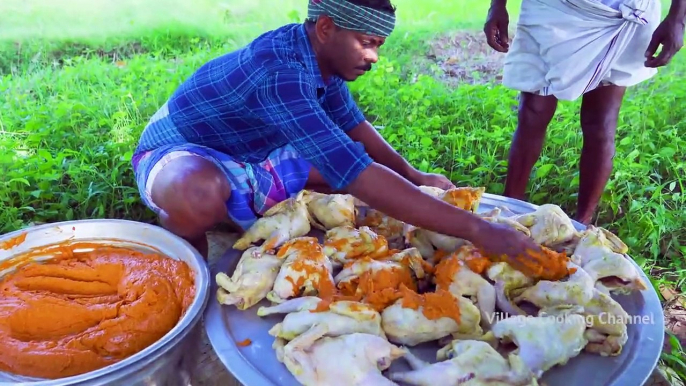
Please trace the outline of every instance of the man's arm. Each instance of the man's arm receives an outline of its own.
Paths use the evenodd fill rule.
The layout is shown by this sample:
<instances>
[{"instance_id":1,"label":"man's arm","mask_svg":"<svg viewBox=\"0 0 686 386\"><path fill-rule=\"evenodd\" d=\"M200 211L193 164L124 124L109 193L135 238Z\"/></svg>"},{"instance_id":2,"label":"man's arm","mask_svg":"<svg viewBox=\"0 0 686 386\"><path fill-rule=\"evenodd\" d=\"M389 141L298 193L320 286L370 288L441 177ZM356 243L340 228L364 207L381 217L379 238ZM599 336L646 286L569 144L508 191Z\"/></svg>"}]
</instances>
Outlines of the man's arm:
<instances>
[{"instance_id":1,"label":"man's arm","mask_svg":"<svg viewBox=\"0 0 686 386\"><path fill-rule=\"evenodd\" d=\"M390 216L417 226L445 234L472 240L484 229L489 228L489 223L479 217L423 193L415 186L390 169L374 162L349 136L334 123L319 105L313 80L304 73L295 69L284 68L262 84L253 97L257 99L254 104L263 108L255 111L266 123L278 128L298 153L318 170L324 179L333 189L347 192Z\"/></svg>"},{"instance_id":2,"label":"man's arm","mask_svg":"<svg viewBox=\"0 0 686 386\"><path fill-rule=\"evenodd\" d=\"M540 251L541 247L530 238L505 225L492 224L478 216L423 193L417 187L388 168L372 161L370 157L332 121L318 103L313 79L304 72L289 68L285 68L263 81L249 102L254 106L253 113L261 117L269 125L276 127L301 156L312 164L333 189L346 191L375 208L398 220L439 233L468 240L484 251L486 255L499 260L504 259L514 267L533 275L541 275L531 270L532 251Z\"/></svg>"},{"instance_id":3,"label":"man's arm","mask_svg":"<svg viewBox=\"0 0 686 386\"><path fill-rule=\"evenodd\" d=\"M325 98L324 109L331 117L333 122L339 126L352 139L363 144L367 152L374 161L386 166L411 182L417 184L418 171L389 145L386 141L366 119L355 102L346 84L343 80L336 78L328 88Z\"/></svg>"}]
</instances>

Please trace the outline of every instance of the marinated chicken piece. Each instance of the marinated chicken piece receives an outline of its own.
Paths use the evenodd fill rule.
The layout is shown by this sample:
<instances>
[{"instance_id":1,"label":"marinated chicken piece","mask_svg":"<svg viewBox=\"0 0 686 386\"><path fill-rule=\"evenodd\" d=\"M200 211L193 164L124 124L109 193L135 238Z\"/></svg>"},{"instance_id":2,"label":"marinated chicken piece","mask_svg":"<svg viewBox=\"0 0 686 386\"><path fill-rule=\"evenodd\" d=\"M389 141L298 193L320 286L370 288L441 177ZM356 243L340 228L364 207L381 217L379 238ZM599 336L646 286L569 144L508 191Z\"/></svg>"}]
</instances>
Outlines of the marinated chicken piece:
<instances>
[{"instance_id":1,"label":"marinated chicken piece","mask_svg":"<svg viewBox=\"0 0 686 386\"><path fill-rule=\"evenodd\" d=\"M436 289L446 290L458 297L464 296L469 297L476 302L481 314L481 320L483 328L488 328L494 317L496 302L496 291L492 284L481 275L490 267L490 261L481 255L475 247L470 245L461 247L458 251L441 260L435 270L435 277Z\"/></svg>"},{"instance_id":2,"label":"marinated chicken piece","mask_svg":"<svg viewBox=\"0 0 686 386\"><path fill-rule=\"evenodd\" d=\"M281 202L275 205L265 212L264 216L260 218L234 243L233 248L239 250L245 250L251 245L261 240L265 240L261 247L265 251L271 250L277 248L290 239L307 235L311 230L310 222L311 218L306 203L303 199L304 190L294 197Z\"/></svg>"},{"instance_id":3,"label":"marinated chicken piece","mask_svg":"<svg viewBox=\"0 0 686 386\"><path fill-rule=\"evenodd\" d=\"M380 236L384 237L388 242L389 248L398 249L402 249L405 245L404 237L406 224L401 221L386 215L379 211L368 207L363 210L358 210L358 214L356 222L356 227L367 227Z\"/></svg>"},{"instance_id":4,"label":"marinated chicken piece","mask_svg":"<svg viewBox=\"0 0 686 386\"><path fill-rule=\"evenodd\" d=\"M357 229L351 226L340 226L332 229L326 232L323 252L330 257L334 266L338 267L363 256L365 256L373 259L387 256L389 252L388 243L384 237L378 235L368 227L361 227Z\"/></svg>"},{"instance_id":5,"label":"marinated chicken piece","mask_svg":"<svg viewBox=\"0 0 686 386\"><path fill-rule=\"evenodd\" d=\"M514 269L507 262L499 262L497 263L492 263L486 272L486 276L495 283L494 286L496 294L496 305L501 311L512 315L517 315L523 312L522 310L512 304L511 300L513 296L511 292L515 290L532 286L535 280L526 276L521 272Z\"/></svg>"},{"instance_id":6,"label":"marinated chicken piece","mask_svg":"<svg viewBox=\"0 0 686 386\"><path fill-rule=\"evenodd\" d=\"M565 365L570 359L579 355L588 342L584 335L586 328L585 317L569 310L565 315L561 312L555 316L551 315L532 317L515 317L503 319L494 324L490 333L502 343L513 343L518 347L512 354L518 356L536 378L540 378L544 372L557 365ZM506 377L495 377L490 380L519 384L529 379L521 379L522 373L511 373Z\"/></svg>"},{"instance_id":7,"label":"marinated chicken piece","mask_svg":"<svg viewBox=\"0 0 686 386\"><path fill-rule=\"evenodd\" d=\"M485 192L485 188L481 187L476 188L472 187L458 187L446 190L435 187L427 186L420 186L419 189L426 194L433 196L461 209L476 213L483 195Z\"/></svg>"},{"instance_id":8,"label":"marinated chicken piece","mask_svg":"<svg viewBox=\"0 0 686 386\"><path fill-rule=\"evenodd\" d=\"M607 289L610 293L619 294L626 294L636 291L642 291L648 288L642 279L639 271L626 255L614 251L627 249L617 237L606 231L599 228L589 227L579 242L572 256L572 260L583 268L593 279L601 290Z\"/></svg>"},{"instance_id":9,"label":"marinated chicken piece","mask_svg":"<svg viewBox=\"0 0 686 386\"><path fill-rule=\"evenodd\" d=\"M480 325L480 314L478 308L466 298L452 295L449 291L439 290L429 293L419 294L402 285L397 295L398 299L394 304L384 309L382 313L382 326L389 340L394 343L413 346L426 342L443 338L450 335L466 338L483 336L483 331Z\"/></svg>"},{"instance_id":10,"label":"marinated chicken piece","mask_svg":"<svg viewBox=\"0 0 686 386\"><path fill-rule=\"evenodd\" d=\"M628 338L627 329L628 314L623 309L620 304L609 296L593 286L593 279L582 269L570 262L570 265L577 269L566 282L539 281L535 286L525 289L513 299L515 304L526 301L535 305L549 314L556 309L563 309L572 306L581 307L585 320L590 321L587 333L590 342L585 350L605 356L612 356L619 355ZM521 315L525 312L513 305Z\"/></svg>"},{"instance_id":11,"label":"marinated chicken piece","mask_svg":"<svg viewBox=\"0 0 686 386\"><path fill-rule=\"evenodd\" d=\"M272 290L266 295L267 299L275 303L281 303L289 298L301 296L311 296L315 295L325 298L332 296L335 290L332 273L332 265L329 259L324 253L317 239L313 237L299 237L289 241L280 248L277 254L278 258L285 259L277 276Z\"/></svg>"},{"instance_id":12,"label":"marinated chicken piece","mask_svg":"<svg viewBox=\"0 0 686 386\"><path fill-rule=\"evenodd\" d=\"M552 248L567 243L575 238L578 233L571 220L563 210L559 206L552 204L546 204L539 206L534 212L516 216L514 219L531 230L531 237L539 244Z\"/></svg>"},{"instance_id":13,"label":"marinated chicken piece","mask_svg":"<svg viewBox=\"0 0 686 386\"><path fill-rule=\"evenodd\" d=\"M396 300L396 295L402 284L413 290L417 289L417 280L425 278L424 262L416 249L411 248L394 254L384 260L375 260L365 257L347 264L334 278L336 285L344 296L352 296L365 302L377 310L381 311Z\"/></svg>"},{"instance_id":14,"label":"marinated chicken piece","mask_svg":"<svg viewBox=\"0 0 686 386\"><path fill-rule=\"evenodd\" d=\"M627 324L630 320L628 313L623 309L621 305L610 296L596 289L593 297L590 302L584 305L584 313L590 321L590 325L586 332L586 336L590 343L586 347L586 351L604 356L617 356L621 354L623 347L628 340Z\"/></svg>"},{"instance_id":15,"label":"marinated chicken piece","mask_svg":"<svg viewBox=\"0 0 686 386\"><path fill-rule=\"evenodd\" d=\"M562 281L551 281L543 280L539 281L533 286L525 289L512 300L517 304L526 301L534 305L539 308L549 308L564 305L568 305L585 306L593 297L595 293L594 282L587 272L574 263L568 262L569 269L574 271L570 277ZM521 292L516 290L509 293ZM522 310L519 315L525 314Z\"/></svg>"},{"instance_id":16,"label":"marinated chicken piece","mask_svg":"<svg viewBox=\"0 0 686 386\"><path fill-rule=\"evenodd\" d=\"M438 355L440 362L431 364L421 360L409 352L403 356L413 370L407 372L391 373L390 379L397 382L402 382L409 385L425 386L448 385L501 386L510 386L513 384L502 382L488 380L501 377L505 379L514 375L522 379L529 377L532 381L522 385L537 385L536 381L529 375L530 371L517 355L511 355L507 360L486 342L469 340L465 341L456 340L439 351Z\"/></svg>"},{"instance_id":17,"label":"marinated chicken piece","mask_svg":"<svg viewBox=\"0 0 686 386\"><path fill-rule=\"evenodd\" d=\"M418 249L423 258L436 264L437 262L436 252L439 250L448 253L448 254L454 252L462 246L469 244L467 240L441 234L431 231L411 226L409 226L406 235L406 242L413 247Z\"/></svg>"},{"instance_id":18,"label":"marinated chicken piece","mask_svg":"<svg viewBox=\"0 0 686 386\"><path fill-rule=\"evenodd\" d=\"M249 247L242 255L231 277L223 272L219 272L216 276L216 281L219 287L217 291L217 299L221 304L230 305L234 305L240 310L248 309L263 300L272 288L279 272L281 266L284 261L283 259L275 255L263 252L260 247Z\"/></svg>"},{"instance_id":19,"label":"marinated chicken piece","mask_svg":"<svg viewBox=\"0 0 686 386\"><path fill-rule=\"evenodd\" d=\"M332 386L397 386L397 384L384 377L381 372L389 368L392 362L405 354L406 350L393 345L383 338L373 334L356 333L327 338L327 325L318 325L297 337L282 347L276 344L277 358L281 358L286 367L300 383L306 386L319 386L323 385Z\"/></svg>"},{"instance_id":20,"label":"marinated chicken piece","mask_svg":"<svg viewBox=\"0 0 686 386\"><path fill-rule=\"evenodd\" d=\"M306 191L304 194L304 200L310 213L312 224L315 228L325 231L342 226L354 226L356 218L356 210L353 196L346 194L324 194L312 191Z\"/></svg>"},{"instance_id":21,"label":"marinated chicken piece","mask_svg":"<svg viewBox=\"0 0 686 386\"><path fill-rule=\"evenodd\" d=\"M289 300L278 305L267 307L259 307L257 314L261 317L274 314L287 314L282 322L276 324L269 331L269 335L286 340L291 340L317 325L327 325L327 330L326 336L337 336L355 333L364 333L377 335L385 339L385 334L381 326L381 315L377 311L362 303L351 301L335 301L331 302L315 297L303 297Z\"/></svg>"}]
</instances>

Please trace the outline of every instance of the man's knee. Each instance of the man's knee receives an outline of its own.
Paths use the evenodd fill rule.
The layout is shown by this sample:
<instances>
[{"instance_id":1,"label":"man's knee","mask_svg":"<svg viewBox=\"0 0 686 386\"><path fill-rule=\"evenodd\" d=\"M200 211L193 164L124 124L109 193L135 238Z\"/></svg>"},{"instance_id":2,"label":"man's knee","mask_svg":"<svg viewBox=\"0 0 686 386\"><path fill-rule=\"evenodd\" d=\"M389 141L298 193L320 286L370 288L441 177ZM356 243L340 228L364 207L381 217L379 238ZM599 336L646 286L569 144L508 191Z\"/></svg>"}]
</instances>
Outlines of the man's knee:
<instances>
[{"instance_id":1,"label":"man's knee","mask_svg":"<svg viewBox=\"0 0 686 386\"><path fill-rule=\"evenodd\" d=\"M169 228L173 232L184 237L198 237L213 226L225 219L227 215L226 203L231 193L231 187L223 172L212 162L201 157L185 156L173 160L160 171L153 182L151 195L153 201L163 212L160 216L164 226Z\"/></svg>"},{"instance_id":2,"label":"man's knee","mask_svg":"<svg viewBox=\"0 0 686 386\"><path fill-rule=\"evenodd\" d=\"M520 95L519 116L520 126L533 129L545 130L553 117L557 106L557 99L552 96L542 96L529 93L523 93Z\"/></svg>"}]
</instances>

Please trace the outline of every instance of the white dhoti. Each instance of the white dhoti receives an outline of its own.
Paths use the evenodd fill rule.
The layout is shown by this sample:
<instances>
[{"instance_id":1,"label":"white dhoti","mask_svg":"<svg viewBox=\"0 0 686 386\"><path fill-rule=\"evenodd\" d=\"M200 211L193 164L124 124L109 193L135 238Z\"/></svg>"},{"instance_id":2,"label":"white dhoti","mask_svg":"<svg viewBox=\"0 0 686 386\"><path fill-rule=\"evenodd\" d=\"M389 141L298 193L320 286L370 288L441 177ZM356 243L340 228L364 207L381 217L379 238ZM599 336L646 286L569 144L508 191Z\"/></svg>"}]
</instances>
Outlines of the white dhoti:
<instances>
[{"instance_id":1,"label":"white dhoti","mask_svg":"<svg viewBox=\"0 0 686 386\"><path fill-rule=\"evenodd\" d=\"M516 33L504 62L503 85L516 90L547 96L552 95L558 99L571 101L603 84L610 84L629 87L649 79L656 74L657 69L645 67L645 54L653 33L661 21L661 0L621 0L614 8L595 0L523 0Z\"/></svg>"}]
</instances>

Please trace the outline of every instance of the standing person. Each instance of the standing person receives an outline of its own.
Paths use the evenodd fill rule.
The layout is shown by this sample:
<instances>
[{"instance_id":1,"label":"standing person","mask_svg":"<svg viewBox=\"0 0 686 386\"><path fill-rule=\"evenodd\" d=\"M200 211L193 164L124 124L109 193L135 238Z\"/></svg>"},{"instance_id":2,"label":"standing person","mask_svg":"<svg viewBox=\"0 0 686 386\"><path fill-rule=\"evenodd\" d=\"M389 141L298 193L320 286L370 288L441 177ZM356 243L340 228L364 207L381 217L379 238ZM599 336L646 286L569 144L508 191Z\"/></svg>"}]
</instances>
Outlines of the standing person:
<instances>
[{"instance_id":1,"label":"standing person","mask_svg":"<svg viewBox=\"0 0 686 386\"><path fill-rule=\"evenodd\" d=\"M207 250L206 230L228 220L244 230L275 204L295 195L304 188L322 191L340 191L350 193L374 208L402 221L444 234L469 240L492 256L509 256L514 266L532 250L541 250L530 238L506 226L492 223L421 192L419 184L451 189L454 185L444 176L424 173L414 168L379 135L354 102L345 82L354 80L368 71L378 59L378 49L394 29L395 9L388 0L310 0L307 21L301 24L290 24L263 34L244 47L209 61L182 84L152 118L143 132L132 162L142 201L159 215L160 225L187 239L204 255Z\"/></svg>"},{"instance_id":2,"label":"standing person","mask_svg":"<svg viewBox=\"0 0 686 386\"><path fill-rule=\"evenodd\" d=\"M510 151L507 177L504 195L523 200L531 171L540 155L547 128L556 110L558 100L572 101L582 97L580 116L583 144L580 160L580 184L575 219L584 224L589 224L611 173L615 148L615 134L618 116L626 88L639 84L655 75L658 67L666 65L683 45L686 0L673 0L667 17L660 23L661 5L659 0L523 0L514 40L509 48L508 29L509 19L505 0L492 0L484 30L489 46L498 51L507 53L504 64L503 85L521 92L519 104L518 123ZM660 45L663 50L655 56Z\"/></svg>"}]
</instances>

